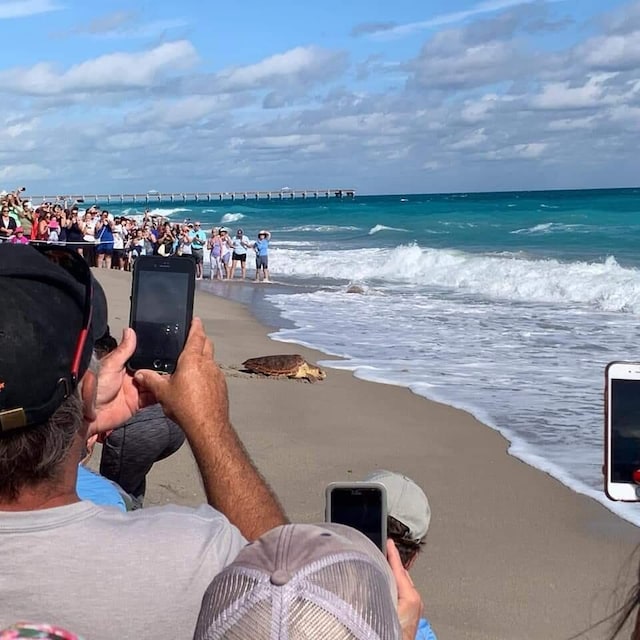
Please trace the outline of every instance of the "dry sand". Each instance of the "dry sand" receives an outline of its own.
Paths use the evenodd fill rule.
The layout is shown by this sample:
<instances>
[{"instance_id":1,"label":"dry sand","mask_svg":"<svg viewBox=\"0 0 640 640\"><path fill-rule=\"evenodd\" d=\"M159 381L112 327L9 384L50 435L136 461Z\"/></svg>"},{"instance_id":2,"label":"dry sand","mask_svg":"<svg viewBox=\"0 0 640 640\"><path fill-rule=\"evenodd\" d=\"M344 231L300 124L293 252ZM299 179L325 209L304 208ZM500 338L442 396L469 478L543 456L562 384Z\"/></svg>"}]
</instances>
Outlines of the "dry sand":
<instances>
[{"instance_id":1,"label":"dry sand","mask_svg":"<svg viewBox=\"0 0 640 640\"><path fill-rule=\"evenodd\" d=\"M640 531L588 498L576 494L548 476L506 454L507 441L465 412L423 399L402 388L358 380L348 372L329 369L327 380L314 384L293 380L250 377L234 370L245 358L274 353L300 353L312 361L328 359L324 354L295 345L276 342L267 337L268 329L257 322L244 306L199 291L194 308L215 344L217 361L227 369L233 423L261 471L274 488L292 521L313 522L323 519L324 486L331 481L361 478L376 467L406 472L427 491L433 514L425 551L411 573L424 598L426 613L441 640L534 640L565 639L586 629L620 603L622 594L612 595L617 585L627 589L626 574L634 572L639 558L629 559L640 539ZM204 500L197 472L186 445L175 455L155 466L148 481L147 504L196 504ZM128 320L129 274L95 270L108 295L111 330L117 338ZM609 627L599 628L581 637L604 638Z\"/></svg>"}]
</instances>

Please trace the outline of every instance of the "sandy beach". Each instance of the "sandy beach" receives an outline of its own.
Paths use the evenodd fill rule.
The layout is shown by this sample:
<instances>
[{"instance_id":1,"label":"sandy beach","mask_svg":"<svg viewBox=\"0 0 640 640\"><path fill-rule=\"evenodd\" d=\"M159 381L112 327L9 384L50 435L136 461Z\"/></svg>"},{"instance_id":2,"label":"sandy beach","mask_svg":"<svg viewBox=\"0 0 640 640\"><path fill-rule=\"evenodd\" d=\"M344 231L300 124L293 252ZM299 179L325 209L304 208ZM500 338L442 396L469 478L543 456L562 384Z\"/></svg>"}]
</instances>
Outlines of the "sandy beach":
<instances>
[{"instance_id":1,"label":"sandy beach","mask_svg":"<svg viewBox=\"0 0 640 640\"><path fill-rule=\"evenodd\" d=\"M310 361L330 359L323 353L268 339L269 328L258 323L244 306L200 291L194 308L215 344L216 358L227 374L233 423L259 468L276 491L292 521L311 522L323 520L325 484L335 480L360 479L371 470L381 467L401 471L415 479L429 495L433 514L425 550L412 573L425 601L425 612L441 640L528 640L569 639L612 611L622 597L613 595L615 587L627 588L626 572L633 576L639 558L628 561L640 539L640 531L590 499L575 494L555 480L506 454L508 442L467 413L423 399L403 388L357 380L348 372L329 369L327 379L314 385L299 381L253 377L236 370L249 357L278 353L300 353ZM154 467L148 483L147 504L196 504L204 500L197 472L186 445L175 455ZM94 270L108 296L111 331L117 338L128 321L130 276L125 272ZM608 625L580 637L607 638Z\"/></svg>"}]
</instances>

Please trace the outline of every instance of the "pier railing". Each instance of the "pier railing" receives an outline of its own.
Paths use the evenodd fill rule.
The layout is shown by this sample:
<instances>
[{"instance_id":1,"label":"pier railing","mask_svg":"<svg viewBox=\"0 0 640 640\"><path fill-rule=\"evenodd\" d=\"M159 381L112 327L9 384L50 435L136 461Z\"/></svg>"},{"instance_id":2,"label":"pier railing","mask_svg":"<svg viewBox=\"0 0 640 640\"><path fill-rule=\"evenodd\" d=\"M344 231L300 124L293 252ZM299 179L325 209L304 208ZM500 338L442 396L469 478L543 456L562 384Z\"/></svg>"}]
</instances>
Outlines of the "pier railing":
<instances>
[{"instance_id":1,"label":"pier railing","mask_svg":"<svg viewBox=\"0 0 640 640\"><path fill-rule=\"evenodd\" d=\"M271 191L260 190L255 191L213 192L191 192L169 193L151 191L141 194L130 193L118 194L93 194L57 195L38 195L30 196L31 200L43 202L70 201L102 203L146 203L169 202L206 202L246 200L258 200L263 199L270 200L328 198L340 198L351 199L355 197L355 189L300 189L284 188L279 190Z\"/></svg>"}]
</instances>

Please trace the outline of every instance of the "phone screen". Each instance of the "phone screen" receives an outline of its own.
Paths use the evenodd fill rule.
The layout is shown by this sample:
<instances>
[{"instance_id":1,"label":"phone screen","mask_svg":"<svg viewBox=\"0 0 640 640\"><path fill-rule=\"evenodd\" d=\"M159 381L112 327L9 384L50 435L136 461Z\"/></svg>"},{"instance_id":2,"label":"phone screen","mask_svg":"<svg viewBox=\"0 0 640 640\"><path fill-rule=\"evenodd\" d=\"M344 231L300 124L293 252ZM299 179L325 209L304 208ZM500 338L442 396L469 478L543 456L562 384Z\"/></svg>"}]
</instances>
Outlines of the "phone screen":
<instances>
[{"instance_id":1,"label":"phone screen","mask_svg":"<svg viewBox=\"0 0 640 640\"><path fill-rule=\"evenodd\" d=\"M618 379L613 378L611 382L611 391L609 399L611 416L611 482L628 483L633 483L633 472L640 469L640 380Z\"/></svg>"},{"instance_id":2,"label":"phone screen","mask_svg":"<svg viewBox=\"0 0 640 640\"><path fill-rule=\"evenodd\" d=\"M331 498L329 520L332 522L347 525L358 530L368 537L380 549L384 549L387 540L382 540L384 511L383 504L383 495L381 490L372 487L362 488L334 487L331 492Z\"/></svg>"},{"instance_id":3,"label":"phone screen","mask_svg":"<svg viewBox=\"0 0 640 640\"><path fill-rule=\"evenodd\" d=\"M132 359L133 368L149 368L165 372L172 372L185 343L189 328L192 301L189 294L191 276L188 272L140 270L136 275L135 303L131 326L136 331L137 341L136 351Z\"/></svg>"}]
</instances>

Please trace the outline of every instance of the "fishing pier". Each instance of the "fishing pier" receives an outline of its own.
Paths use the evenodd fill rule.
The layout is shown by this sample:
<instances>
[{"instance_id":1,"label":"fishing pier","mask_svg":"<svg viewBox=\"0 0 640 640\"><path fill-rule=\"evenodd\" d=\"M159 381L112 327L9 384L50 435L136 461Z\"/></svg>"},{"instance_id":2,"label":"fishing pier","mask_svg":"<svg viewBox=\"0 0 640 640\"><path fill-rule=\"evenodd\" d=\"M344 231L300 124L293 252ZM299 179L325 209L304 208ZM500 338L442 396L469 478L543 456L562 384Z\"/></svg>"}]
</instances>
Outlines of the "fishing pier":
<instances>
[{"instance_id":1,"label":"fishing pier","mask_svg":"<svg viewBox=\"0 0 640 640\"><path fill-rule=\"evenodd\" d=\"M242 201L251 200L278 200L332 198L343 199L355 199L355 189L303 189L283 188L275 191L268 190L221 192L166 192L150 191L140 194L82 194L61 196L57 195L39 195L31 196L31 200L46 202L74 201L88 203L127 203L196 202Z\"/></svg>"}]
</instances>

